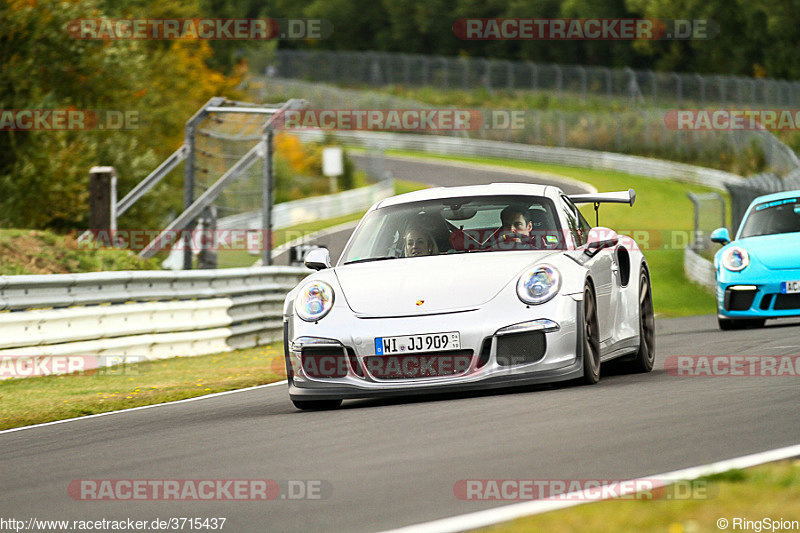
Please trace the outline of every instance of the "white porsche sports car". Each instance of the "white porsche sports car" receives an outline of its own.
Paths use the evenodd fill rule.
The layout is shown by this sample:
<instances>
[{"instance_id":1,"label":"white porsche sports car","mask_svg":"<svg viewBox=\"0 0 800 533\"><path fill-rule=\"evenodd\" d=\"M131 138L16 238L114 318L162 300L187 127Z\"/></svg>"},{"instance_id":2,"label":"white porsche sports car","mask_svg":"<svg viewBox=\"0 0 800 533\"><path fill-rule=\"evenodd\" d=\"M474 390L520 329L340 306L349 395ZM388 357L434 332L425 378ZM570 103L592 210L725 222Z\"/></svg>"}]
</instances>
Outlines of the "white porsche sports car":
<instances>
[{"instance_id":1,"label":"white porsche sports car","mask_svg":"<svg viewBox=\"0 0 800 533\"><path fill-rule=\"evenodd\" d=\"M290 398L298 409L337 408L343 399L489 388L576 379L590 384L599 381L601 363L620 358L631 371L648 372L653 368L655 331L650 278L646 260L634 241L607 228L591 227L575 206L580 203L634 203L635 191L566 196L558 187L531 184L501 183L488 185L425 189L380 201L367 212L351 236L337 265L332 268L326 248L309 251L304 264L315 271L287 295L284 307L284 345Z\"/></svg>"}]
</instances>

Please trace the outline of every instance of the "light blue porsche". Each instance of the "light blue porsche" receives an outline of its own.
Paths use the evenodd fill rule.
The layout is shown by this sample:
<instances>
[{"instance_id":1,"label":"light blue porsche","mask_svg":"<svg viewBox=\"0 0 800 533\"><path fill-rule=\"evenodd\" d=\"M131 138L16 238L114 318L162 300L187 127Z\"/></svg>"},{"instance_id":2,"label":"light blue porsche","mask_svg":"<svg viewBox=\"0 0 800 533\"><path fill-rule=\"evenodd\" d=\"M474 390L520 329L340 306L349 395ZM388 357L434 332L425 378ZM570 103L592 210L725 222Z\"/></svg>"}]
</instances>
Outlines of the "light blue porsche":
<instances>
[{"instance_id":1,"label":"light blue porsche","mask_svg":"<svg viewBox=\"0 0 800 533\"><path fill-rule=\"evenodd\" d=\"M763 326L767 318L800 316L800 190L796 190L758 197L750 204L733 242L726 228L719 228L711 233L711 241L725 245L715 254L714 263L716 271L716 290L719 327L724 330Z\"/></svg>"}]
</instances>

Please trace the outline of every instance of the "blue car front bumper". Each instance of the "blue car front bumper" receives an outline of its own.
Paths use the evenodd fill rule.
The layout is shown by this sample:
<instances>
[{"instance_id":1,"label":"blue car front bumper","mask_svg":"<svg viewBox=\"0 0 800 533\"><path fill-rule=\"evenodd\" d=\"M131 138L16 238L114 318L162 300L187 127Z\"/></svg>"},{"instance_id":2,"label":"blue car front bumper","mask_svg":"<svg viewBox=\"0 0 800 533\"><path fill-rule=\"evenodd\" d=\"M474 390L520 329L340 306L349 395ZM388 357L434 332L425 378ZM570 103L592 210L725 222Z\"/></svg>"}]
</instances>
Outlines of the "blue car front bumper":
<instances>
[{"instance_id":1,"label":"blue car front bumper","mask_svg":"<svg viewBox=\"0 0 800 533\"><path fill-rule=\"evenodd\" d=\"M774 318L800 316L800 294L782 294L782 282L800 280L800 269L769 270L760 265L752 264L740 272L732 272L722 267L717 269L717 284L716 291L718 314L723 317L732 318Z\"/></svg>"}]
</instances>

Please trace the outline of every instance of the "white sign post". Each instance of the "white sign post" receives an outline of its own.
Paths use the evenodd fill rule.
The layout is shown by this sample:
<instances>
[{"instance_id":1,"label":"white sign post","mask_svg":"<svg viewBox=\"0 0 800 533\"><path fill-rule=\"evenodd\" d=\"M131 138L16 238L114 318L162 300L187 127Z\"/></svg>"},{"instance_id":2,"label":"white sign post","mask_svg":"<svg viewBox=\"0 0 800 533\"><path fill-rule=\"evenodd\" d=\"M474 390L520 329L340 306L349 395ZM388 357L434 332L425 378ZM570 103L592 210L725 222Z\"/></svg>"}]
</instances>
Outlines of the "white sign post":
<instances>
[{"instance_id":1,"label":"white sign post","mask_svg":"<svg viewBox=\"0 0 800 533\"><path fill-rule=\"evenodd\" d=\"M322 170L324 175L330 177L330 191L332 194L337 192L337 183L336 178L342 175L344 170L343 165L343 150L339 147L327 147L323 149L322 156Z\"/></svg>"}]
</instances>

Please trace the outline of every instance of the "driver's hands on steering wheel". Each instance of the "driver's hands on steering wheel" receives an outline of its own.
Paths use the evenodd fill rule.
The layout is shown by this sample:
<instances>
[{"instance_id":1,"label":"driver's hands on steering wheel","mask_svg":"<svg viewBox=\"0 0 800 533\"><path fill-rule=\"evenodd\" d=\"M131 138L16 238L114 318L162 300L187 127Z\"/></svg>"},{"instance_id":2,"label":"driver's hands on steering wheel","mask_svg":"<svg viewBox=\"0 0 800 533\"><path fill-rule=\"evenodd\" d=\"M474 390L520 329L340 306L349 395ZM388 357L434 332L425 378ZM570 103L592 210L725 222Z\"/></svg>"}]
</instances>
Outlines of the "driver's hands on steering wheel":
<instances>
[{"instance_id":1,"label":"driver's hands on steering wheel","mask_svg":"<svg viewBox=\"0 0 800 533\"><path fill-rule=\"evenodd\" d=\"M503 231L498 236L496 244L497 247L510 249L518 247L525 248L535 245L535 239L523 233L516 233L512 231Z\"/></svg>"}]
</instances>

